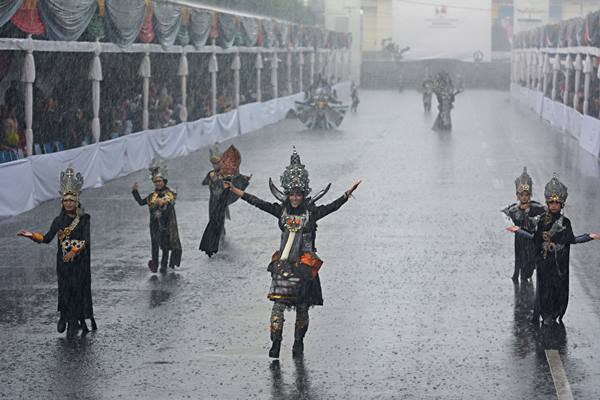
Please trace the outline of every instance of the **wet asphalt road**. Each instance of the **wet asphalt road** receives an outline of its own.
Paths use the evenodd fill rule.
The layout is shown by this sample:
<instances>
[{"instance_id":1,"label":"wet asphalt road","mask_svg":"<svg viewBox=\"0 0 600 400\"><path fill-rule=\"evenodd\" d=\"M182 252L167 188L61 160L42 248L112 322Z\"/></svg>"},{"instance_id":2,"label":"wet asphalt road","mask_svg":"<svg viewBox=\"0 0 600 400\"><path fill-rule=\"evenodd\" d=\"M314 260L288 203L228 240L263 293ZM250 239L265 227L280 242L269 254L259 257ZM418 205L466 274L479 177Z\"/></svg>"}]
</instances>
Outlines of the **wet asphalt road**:
<instances>
[{"instance_id":1,"label":"wet asphalt road","mask_svg":"<svg viewBox=\"0 0 600 400\"><path fill-rule=\"evenodd\" d=\"M320 223L317 247L325 263L321 271L325 307L312 309L303 362L292 361L293 315L288 313L281 358L277 363L268 359L270 302L265 298L271 280L265 269L279 237L275 219L240 201L232 207L225 248L210 260L196 249L208 217L208 191L200 183L209 168L207 149L170 162L170 185L179 191L177 211L184 253L182 269L164 276L152 275L145 266L150 254L147 208L137 206L130 193L131 183L139 181L142 194L152 189L145 170L83 194L83 204L92 216L92 285L99 332L69 342L56 332L55 246L37 245L13 235L21 228L46 231L60 207L57 199L23 215L0 222L0 336L0 398L163 399L555 399L556 393L544 350L557 348L576 399L600 399L600 342L596 339L600 326L600 246L595 242L575 247L571 253L571 300L563 328L534 329L527 321L533 288L512 285L512 239L499 210L514 199L514 179L526 164L534 179L534 197L541 200L545 183L556 170L569 188L567 211L577 234L600 229L600 163L567 137L549 128L531 115L518 112L506 92L470 91L458 96L453 116L454 132L437 133L430 130L435 115L424 116L417 92L363 92L358 115L348 115L338 132L306 132L297 120L288 120L233 141L243 154L242 172L255 174L248 191L269 200L268 177L278 179L295 144L310 173L313 191L332 181L332 191L323 201L333 200L356 179L364 180L353 201Z\"/></svg>"}]
</instances>

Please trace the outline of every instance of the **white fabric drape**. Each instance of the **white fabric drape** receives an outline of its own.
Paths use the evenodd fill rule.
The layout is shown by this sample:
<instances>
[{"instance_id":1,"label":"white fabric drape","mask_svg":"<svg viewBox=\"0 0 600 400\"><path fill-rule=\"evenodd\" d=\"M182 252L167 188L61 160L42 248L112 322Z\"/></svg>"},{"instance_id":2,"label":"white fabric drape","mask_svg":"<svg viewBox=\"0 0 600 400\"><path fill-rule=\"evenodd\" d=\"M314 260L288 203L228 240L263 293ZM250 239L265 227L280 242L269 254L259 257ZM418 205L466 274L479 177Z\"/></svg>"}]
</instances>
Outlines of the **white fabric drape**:
<instances>
[{"instance_id":1,"label":"white fabric drape","mask_svg":"<svg viewBox=\"0 0 600 400\"><path fill-rule=\"evenodd\" d=\"M291 96L271 100L264 103L252 103L241 106L236 110L195 121L161 129L138 132L115 139L55 153L32 156L26 159L0 164L0 180L5 181L20 182L9 190L0 191L0 216L4 217L18 214L31 209L43 202L58 197L57 183L59 175L66 165L71 165L85 177L85 188L99 187L111 180L148 167L153 157L157 155L165 159L183 156L219 141L228 140L240 134L245 134L284 119L289 110L293 108L296 101L303 98L302 92ZM334 86L337 92L345 97L349 96L350 86L348 82Z\"/></svg>"}]
</instances>

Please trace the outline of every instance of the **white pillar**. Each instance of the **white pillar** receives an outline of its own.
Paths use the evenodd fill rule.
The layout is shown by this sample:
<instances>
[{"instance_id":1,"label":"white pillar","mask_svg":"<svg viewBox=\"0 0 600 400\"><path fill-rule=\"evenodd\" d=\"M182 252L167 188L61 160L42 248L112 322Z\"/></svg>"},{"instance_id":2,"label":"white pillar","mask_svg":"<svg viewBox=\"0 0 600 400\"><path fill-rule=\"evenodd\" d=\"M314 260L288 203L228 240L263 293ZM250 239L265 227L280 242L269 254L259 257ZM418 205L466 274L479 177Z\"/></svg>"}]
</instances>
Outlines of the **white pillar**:
<instances>
[{"instance_id":1,"label":"white pillar","mask_svg":"<svg viewBox=\"0 0 600 400\"><path fill-rule=\"evenodd\" d=\"M542 91L544 95L545 96L548 89L548 85L550 84L550 79L549 77L552 70L552 67L550 63L550 58L548 54L544 54L542 73L543 73L542 86Z\"/></svg>"},{"instance_id":2,"label":"white pillar","mask_svg":"<svg viewBox=\"0 0 600 400\"><path fill-rule=\"evenodd\" d=\"M214 38L213 41L213 51L210 58L208 66L209 72L211 75L211 105L212 115L216 115L217 111L217 81L218 65L218 61L216 56L216 52L214 50Z\"/></svg>"},{"instance_id":3,"label":"white pillar","mask_svg":"<svg viewBox=\"0 0 600 400\"><path fill-rule=\"evenodd\" d=\"M579 101L578 93L581 86L581 75L583 68L583 64L581 54L578 53L575 59L574 65L575 75L574 94L572 107L576 109L578 105Z\"/></svg>"},{"instance_id":4,"label":"white pillar","mask_svg":"<svg viewBox=\"0 0 600 400\"><path fill-rule=\"evenodd\" d=\"M289 48L288 49L287 54L287 58L286 62L287 66L287 81L288 95L292 95L293 93L292 72L292 54Z\"/></svg>"},{"instance_id":5,"label":"white pillar","mask_svg":"<svg viewBox=\"0 0 600 400\"><path fill-rule=\"evenodd\" d=\"M553 60L552 71L552 86L551 99L555 101L557 99L558 89L557 84L558 86L558 74L560 70L561 64L560 60L560 56L557 52Z\"/></svg>"},{"instance_id":6,"label":"white pillar","mask_svg":"<svg viewBox=\"0 0 600 400\"><path fill-rule=\"evenodd\" d=\"M299 65L299 81L298 79L299 85L299 92L303 92L304 91L303 78L304 66L305 64L304 59L304 55L303 51L300 51L298 55L299 59L298 61Z\"/></svg>"},{"instance_id":7,"label":"white pillar","mask_svg":"<svg viewBox=\"0 0 600 400\"><path fill-rule=\"evenodd\" d=\"M539 54L538 52L538 65L537 90L541 92L543 92L544 88L545 75L544 71L545 63L545 54L540 52Z\"/></svg>"},{"instance_id":8,"label":"white pillar","mask_svg":"<svg viewBox=\"0 0 600 400\"><path fill-rule=\"evenodd\" d=\"M179 119L183 122L186 122L188 118L187 101L187 77L189 73L188 61L185 49L183 46L183 50L181 54L179 66L178 71L178 76L180 77L181 85L181 95L182 107L180 111Z\"/></svg>"},{"instance_id":9,"label":"white pillar","mask_svg":"<svg viewBox=\"0 0 600 400\"><path fill-rule=\"evenodd\" d=\"M255 65L256 71L256 101L261 103L262 99L262 81L261 74L263 67L263 60L261 52L260 51L257 53Z\"/></svg>"},{"instance_id":10,"label":"white pillar","mask_svg":"<svg viewBox=\"0 0 600 400\"><path fill-rule=\"evenodd\" d=\"M531 89L535 89L536 87L537 62L537 55L532 51L529 52L528 61L529 66L528 73L528 87Z\"/></svg>"},{"instance_id":11,"label":"white pillar","mask_svg":"<svg viewBox=\"0 0 600 400\"><path fill-rule=\"evenodd\" d=\"M589 108L589 100L590 88L591 74L593 71L593 67L591 59L591 55L587 54L583 69L583 73L585 74L584 83L584 93L583 114L588 116Z\"/></svg>"},{"instance_id":12,"label":"white pillar","mask_svg":"<svg viewBox=\"0 0 600 400\"><path fill-rule=\"evenodd\" d=\"M25 130L26 142L25 155L29 156L33 154L33 136L32 125L33 103L33 84L36 78L36 73L35 62L33 54L33 43L32 45L31 34L28 39L28 45L22 69L21 80L25 85L24 102L25 119L26 131Z\"/></svg>"},{"instance_id":13,"label":"white pillar","mask_svg":"<svg viewBox=\"0 0 600 400\"><path fill-rule=\"evenodd\" d=\"M316 53L313 49L310 54L310 63L309 78L310 86L312 86L314 82L315 65L316 59L315 61L316 55Z\"/></svg>"},{"instance_id":14,"label":"white pillar","mask_svg":"<svg viewBox=\"0 0 600 400\"><path fill-rule=\"evenodd\" d=\"M101 51L99 42L98 40L97 45L91 65L90 64L89 78L92 82L92 109L93 113L92 126L91 125L93 142L96 143L100 140L101 127L99 118L100 98L100 83L103 79L103 75L101 61L99 56Z\"/></svg>"},{"instance_id":15,"label":"white pillar","mask_svg":"<svg viewBox=\"0 0 600 400\"><path fill-rule=\"evenodd\" d=\"M571 76L571 71L573 67L572 62L572 58L570 54L567 54L567 56L565 62L565 90L563 96L563 105L568 106L570 101L569 94L570 90Z\"/></svg>"},{"instance_id":16,"label":"white pillar","mask_svg":"<svg viewBox=\"0 0 600 400\"><path fill-rule=\"evenodd\" d=\"M273 51L271 61L271 79L272 91L272 95L274 99L278 97L278 55L276 51Z\"/></svg>"},{"instance_id":17,"label":"white pillar","mask_svg":"<svg viewBox=\"0 0 600 400\"><path fill-rule=\"evenodd\" d=\"M234 56L234 60L233 60L231 68L234 74L234 88L235 92L234 97L234 104L235 108L238 108L240 104L240 74L241 62L240 58L239 51L237 51Z\"/></svg>"},{"instance_id":18,"label":"white pillar","mask_svg":"<svg viewBox=\"0 0 600 400\"><path fill-rule=\"evenodd\" d=\"M143 130L149 129L149 113L148 109L149 95L149 87L151 75L151 64L150 55L147 51L144 56L139 70L139 74L143 79L143 115L142 126Z\"/></svg>"}]
</instances>

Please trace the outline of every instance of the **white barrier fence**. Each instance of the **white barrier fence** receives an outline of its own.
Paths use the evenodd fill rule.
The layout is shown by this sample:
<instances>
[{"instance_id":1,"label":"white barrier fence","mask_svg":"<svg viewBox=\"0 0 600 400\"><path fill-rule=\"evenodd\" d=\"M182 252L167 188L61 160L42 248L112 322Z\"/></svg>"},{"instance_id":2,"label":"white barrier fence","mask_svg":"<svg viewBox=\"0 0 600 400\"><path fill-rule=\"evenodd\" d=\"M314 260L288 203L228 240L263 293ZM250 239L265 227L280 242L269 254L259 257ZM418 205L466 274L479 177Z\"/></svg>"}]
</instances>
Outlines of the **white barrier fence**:
<instances>
[{"instance_id":1,"label":"white barrier fence","mask_svg":"<svg viewBox=\"0 0 600 400\"><path fill-rule=\"evenodd\" d=\"M0 191L0 217L13 216L34 208L42 202L58 197L58 183L60 172L70 165L84 176L85 182L84 188L99 187L109 181L148 167L153 157L157 155L164 159L169 159L186 155L201 148L256 130L284 119L289 110L295 107L294 101L303 99L303 92L294 95L263 102L243 105L234 111L166 128L139 132L115 139L51 154L38 155L0 165L0 182L6 190ZM350 82L343 82L335 86L339 98L347 100L350 96Z\"/></svg>"},{"instance_id":2,"label":"white barrier fence","mask_svg":"<svg viewBox=\"0 0 600 400\"><path fill-rule=\"evenodd\" d=\"M513 83L511 86L511 98L515 100L533 111L550 124L565 133L569 134L577 139L581 147L595 156L600 158L600 120L594 117L587 115L583 115L576 110L563 104L544 97L542 93Z\"/></svg>"}]
</instances>

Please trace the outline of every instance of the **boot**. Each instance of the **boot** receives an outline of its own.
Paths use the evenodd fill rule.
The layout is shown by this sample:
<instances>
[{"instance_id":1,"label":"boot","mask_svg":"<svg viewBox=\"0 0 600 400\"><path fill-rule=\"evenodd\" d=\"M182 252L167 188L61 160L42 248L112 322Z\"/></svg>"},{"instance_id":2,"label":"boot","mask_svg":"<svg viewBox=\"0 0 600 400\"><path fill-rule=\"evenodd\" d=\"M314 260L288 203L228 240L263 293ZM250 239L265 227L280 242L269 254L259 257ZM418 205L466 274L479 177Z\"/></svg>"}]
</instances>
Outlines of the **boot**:
<instances>
[{"instance_id":1,"label":"boot","mask_svg":"<svg viewBox=\"0 0 600 400\"><path fill-rule=\"evenodd\" d=\"M66 323L65 319L61 316L58 321L57 324L57 329L58 333L62 333L65 331L66 327Z\"/></svg>"},{"instance_id":2,"label":"boot","mask_svg":"<svg viewBox=\"0 0 600 400\"><path fill-rule=\"evenodd\" d=\"M92 316L92 318L90 318L91 322L91 327L92 331L96 331L98 328L95 320Z\"/></svg>"},{"instance_id":3,"label":"boot","mask_svg":"<svg viewBox=\"0 0 600 400\"><path fill-rule=\"evenodd\" d=\"M165 273L167 272L168 261L169 257L168 255L168 251L163 251L162 257L161 260L161 266L159 272L164 274Z\"/></svg>"},{"instance_id":4,"label":"boot","mask_svg":"<svg viewBox=\"0 0 600 400\"><path fill-rule=\"evenodd\" d=\"M77 320L69 320L67 326L67 333L66 335L67 339L72 339L76 337L78 330L79 326Z\"/></svg>"},{"instance_id":5,"label":"boot","mask_svg":"<svg viewBox=\"0 0 600 400\"><path fill-rule=\"evenodd\" d=\"M80 327L82 331L81 335L83 336L87 335L90 331L86 323L85 319L81 319L79 322Z\"/></svg>"},{"instance_id":6,"label":"boot","mask_svg":"<svg viewBox=\"0 0 600 400\"><path fill-rule=\"evenodd\" d=\"M292 349L292 354L293 358L299 358L303 357L303 348L304 350L303 342L303 338L295 338L295 340Z\"/></svg>"},{"instance_id":7,"label":"boot","mask_svg":"<svg viewBox=\"0 0 600 400\"><path fill-rule=\"evenodd\" d=\"M279 358L282 338L282 333L281 331L271 332L271 336L272 344L271 348L269 351L269 357L272 358Z\"/></svg>"}]
</instances>

